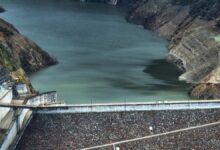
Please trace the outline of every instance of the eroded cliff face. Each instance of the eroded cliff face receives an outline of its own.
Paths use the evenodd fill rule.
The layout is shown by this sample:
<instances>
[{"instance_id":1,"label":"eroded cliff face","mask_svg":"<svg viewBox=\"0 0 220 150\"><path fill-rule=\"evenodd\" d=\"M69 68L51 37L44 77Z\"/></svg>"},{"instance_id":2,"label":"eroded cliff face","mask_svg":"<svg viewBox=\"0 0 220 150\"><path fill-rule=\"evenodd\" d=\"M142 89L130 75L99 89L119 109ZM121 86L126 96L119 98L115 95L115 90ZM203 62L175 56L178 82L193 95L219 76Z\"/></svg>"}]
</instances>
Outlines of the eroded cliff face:
<instances>
[{"instance_id":1,"label":"eroded cliff face","mask_svg":"<svg viewBox=\"0 0 220 150\"><path fill-rule=\"evenodd\" d=\"M18 78L30 86L30 90L32 90L30 82L26 74L34 72L40 69L45 67L56 63L56 60L52 58L45 52L33 42L29 40L20 34L12 25L1 19L0 20L0 65L4 67L8 73L9 74L14 78Z\"/></svg>"},{"instance_id":2,"label":"eroded cliff face","mask_svg":"<svg viewBox=\"0 0 220 150\"><path fill-rule=\"evenodd\" d=\"M170 41L169 48L169 52L167 56L167 59L175 64L185 72L180 78L180 79L192 84L192 88L189 92L190 95L195 98L206 99L220 98L220 66L219 68L220 60L219 54L220 48L220 37L219 39L220 31L220 12L220 2L216 0L209 1L205 0L192 0L188 1L172 0L137 0L132 6L127 17L128 21L144 25L145 28L151 29L157 32L162 36L166 37Z\"/></svg>"}]
</instances>

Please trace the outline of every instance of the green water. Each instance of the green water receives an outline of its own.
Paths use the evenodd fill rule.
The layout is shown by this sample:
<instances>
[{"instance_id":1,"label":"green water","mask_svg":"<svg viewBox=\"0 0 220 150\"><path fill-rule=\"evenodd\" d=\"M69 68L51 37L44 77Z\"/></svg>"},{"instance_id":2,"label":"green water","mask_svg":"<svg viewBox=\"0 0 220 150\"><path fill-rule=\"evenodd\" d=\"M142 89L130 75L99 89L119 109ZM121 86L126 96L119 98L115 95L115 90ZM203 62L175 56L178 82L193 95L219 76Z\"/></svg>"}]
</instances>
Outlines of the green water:
<instances>
[{"instance_id":1,"label":"green water","mask_svg":"<svg viewBox=\"0 0 220 150\"><path fill-rule=\"evenodd\" d=\"M123 8L101 4L88 4L73 2L70 0L19 0L15 1L11 0L0 0L2 5L7 9L6 13L1 14L1 17L13 24L21 33L34 41L41 47L59 60L59 64L40 71L34 74L30 77L35 89L41 92L46 91L55 90L58 92L59 98L64 100L68 103L90 103L91 101L104 103L108 102L139 101L149 101L187 99L187 86L177 80L180 73L175 67L165 62L164 60L167 50L166 51L167 42L156 34L146 30L139 26L127 23L124 18L125 12Z\"/></svg>"}]
</instances>

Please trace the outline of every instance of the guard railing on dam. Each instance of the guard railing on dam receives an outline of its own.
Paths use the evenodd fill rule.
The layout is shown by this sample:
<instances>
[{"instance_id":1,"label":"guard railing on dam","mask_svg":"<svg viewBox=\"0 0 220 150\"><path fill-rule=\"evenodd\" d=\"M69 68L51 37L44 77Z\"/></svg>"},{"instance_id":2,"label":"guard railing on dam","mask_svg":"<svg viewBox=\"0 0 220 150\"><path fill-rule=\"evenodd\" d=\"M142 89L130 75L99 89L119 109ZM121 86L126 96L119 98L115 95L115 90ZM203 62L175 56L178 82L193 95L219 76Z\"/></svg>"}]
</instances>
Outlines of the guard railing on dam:
<instances>
[{"instance_id":1,"label":"guard railing on dam","mask_svg":"<svg viewBox=\"0 0 220 150\"><path fill-rule=\"evenodd\" d=\"M53 105L46 107L44 106L35 108L35 113L80 113L101 112L109 112L130 111L140 111L161 110L169 110L198 109L211 109L220 108L220 100L208 100L206 101L172 101L168 102L166 101L141 103L121 103L101 104L91 104L71 105Z\"/></svg>"},{"instance_id":2,"label":"guard railing on dam","mask_svg":"<svg viewBox=\"0 0 220 150\"><path fill-rule=\"evenodd\" d=\"M18 105L6 104L0 104L0 107L14 108L29 109L34 110L35 113L80 113L101 112L110 112L131 111L141 111L162 110L177 110L204 109L216 109L220 108L220 100L200 100L194 101L196 100L184 101L160 101L156 102L126 103L114 103L92 104L78 104L74 105L70 104L57 104L54 100L54 96L49 96L50 100L45 100L45 96L41 96L37 97L31 98L27 101L27 104ZM47 102L53 105L45 105Z\"/></svg>"},{"instance_id":3,"label":"guard railing on dam","mask_svg":"<svg viewBox=\"0 0 220 150\"><path fill-rule=\"evenodd\" d=\"M45 105L49 104L54 103L57 101L57 92L55 91L52 91L43 93L33 96L29 97L24 100L24 104L27 105Z\"/></svg>"}]
</instances>

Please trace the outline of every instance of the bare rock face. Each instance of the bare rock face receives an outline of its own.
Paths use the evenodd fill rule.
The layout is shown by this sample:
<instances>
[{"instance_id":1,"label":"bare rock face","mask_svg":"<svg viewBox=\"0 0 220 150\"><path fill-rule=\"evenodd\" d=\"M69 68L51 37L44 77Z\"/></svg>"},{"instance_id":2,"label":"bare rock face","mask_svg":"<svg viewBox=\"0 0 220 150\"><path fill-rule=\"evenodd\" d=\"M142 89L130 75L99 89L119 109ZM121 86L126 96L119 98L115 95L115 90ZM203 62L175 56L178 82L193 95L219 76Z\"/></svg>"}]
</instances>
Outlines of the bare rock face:
<instances>
[{"instance_id":1,"label":"bare rock face","mask_svg":"<svg viewBox=\"0 0 220 150\"><path fill-rule=\"evenodd\" d=\"M176 64L181 69L186 72L180 76L180 79L193 84L192 88L189 93L192 97L203 99L207 99L220 98L220 89L219 85L220 81L219 67L220 61L219 53L220 49L220 42L219 38L220 32L219 27L220 21L220 2L217 0L210 1L198 0L187 1L171 0L138 0L133 5L126 20L139 24L143 24L145 28L151 29L157 32L162 36L166 37L170 42L168 55L167 56L168 60Z\"/></svg>"}]
</instances>

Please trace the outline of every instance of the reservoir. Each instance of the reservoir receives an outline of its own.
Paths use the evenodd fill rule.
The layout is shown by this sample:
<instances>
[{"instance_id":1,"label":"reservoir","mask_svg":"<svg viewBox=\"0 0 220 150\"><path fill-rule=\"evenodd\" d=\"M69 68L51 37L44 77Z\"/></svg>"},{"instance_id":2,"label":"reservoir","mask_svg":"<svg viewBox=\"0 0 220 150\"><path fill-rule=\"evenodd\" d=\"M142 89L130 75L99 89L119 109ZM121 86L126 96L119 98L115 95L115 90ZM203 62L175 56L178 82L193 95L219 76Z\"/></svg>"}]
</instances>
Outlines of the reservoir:
<instances>
[{"instance_id":1,"label":"reservoir","mask_svg":"<svg viewBox=\"0 0 220 150\"><path fill-rule=\"evenodd\" d=\"M2 18L13 24L22 34L35 42L43 49L58 60L59 64L42 70L30 75L31 82L36 90L41 92L55 90L58 92L59 99L65 100L65 102L74 104L81 103L138 102L157 101L166 100L184 100L188 99L187 92L188 85L178 81L178 76L182 73L172 65L166 62L165 58L167 51L167 41L151 31L146 30L141 26L128 23L125 19L126 11L123 7L95 3L81 3L68 0L0 0L1 4L7 11L4 13L0 14Z\"/></svg>"}]
</instances>

